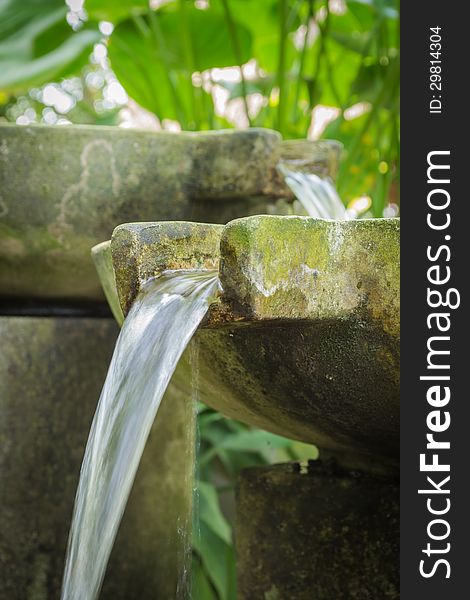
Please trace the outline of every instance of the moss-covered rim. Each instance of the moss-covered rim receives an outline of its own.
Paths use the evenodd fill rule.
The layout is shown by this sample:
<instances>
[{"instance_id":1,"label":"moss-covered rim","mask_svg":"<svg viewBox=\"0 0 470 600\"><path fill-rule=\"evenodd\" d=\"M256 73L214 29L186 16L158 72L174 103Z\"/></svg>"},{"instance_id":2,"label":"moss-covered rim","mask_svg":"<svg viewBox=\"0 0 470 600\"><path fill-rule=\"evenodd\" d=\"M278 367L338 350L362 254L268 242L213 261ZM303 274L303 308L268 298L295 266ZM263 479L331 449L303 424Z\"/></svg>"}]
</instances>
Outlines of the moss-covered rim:
<instances>
[{"instance_id":1,"label":"moss-covered rim","mask_svg":"<svg viewBox=\"0 0 470 600\"><path fill-rule=\"evenodd\" d=\"M256 261L254 241L263 244L262 237L272 246L270 236L278 236L286 226L295 236L297 227L331 231L340 239L353 239L357 236L362 245L362 257L367 250L369 237L371 233L370 253L376 260L378 269L386 267L388 279L382 286L390 289L393 317L395 321L391 326L396 334L399 329L397 309L399 282L399 257L396 253L399 243L399 219L391 218L345 221L324 220L300 216L280 216L262 215L237 219L224 226L189 222L167 222L122 224L114 230L111 244L114 273L120 304L126 315L144 280L164 270L178 268L182 269L219 267L222 281L226 284L228 297L235 290L235 297L239 296L238 291L247 282L240 282L241 261ZM263 304L260 319L265 320L286 316L272 311L268 312ZM100 244L93 248L93 256L99 260L99 255L110 250L110 245ZM331 263L332 252L330 246L326 245L323 259L326 265ZM372 298L372 312L380 307L381 298ZM241 315L233 315L232 306L226 318L239 320ZM232 279L226 273L231 270L235 273ZM213 312L220 315L220 305ZM297 318L306 318L306 314L299 314ZM295 318L295 311L286 317ZM361 271L361 265L356 265L355 269ZM388 244L393 245L388 254ZM337 304L332 303L333 309L337 309ZM377 239L381 243L380 247L376 244ZM332 244L326 239L324 244Z\"/></svg>"}]
</instances>

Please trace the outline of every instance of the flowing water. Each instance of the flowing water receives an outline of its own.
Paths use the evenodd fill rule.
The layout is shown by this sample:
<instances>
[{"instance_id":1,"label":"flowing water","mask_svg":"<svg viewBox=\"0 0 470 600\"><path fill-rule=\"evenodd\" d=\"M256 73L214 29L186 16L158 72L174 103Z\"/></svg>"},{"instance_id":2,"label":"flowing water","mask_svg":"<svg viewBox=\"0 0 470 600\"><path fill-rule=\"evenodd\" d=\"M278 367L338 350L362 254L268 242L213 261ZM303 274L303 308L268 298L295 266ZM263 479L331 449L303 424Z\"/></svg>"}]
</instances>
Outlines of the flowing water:
<instances>
[{"instance_id":1,"label":"flowing water","mask_svg":"<svg viewBox=\"0 0 470 600\"><path fill-rule=\"evenodd\" d=\"M347 220L351 218L339 196L334 185L330 179L326 178L321 178L317 175L311 172L303 171L301 165L296 165L293 161L279 163L278 168L284 179L306 211L309 216L319 218L341 220Z\"/></svg>"},{"instance_id":2,"label":"flowing water","mask_svg":"<svg viewBox=\"0 0 470 600\"><path fill-rule=\"evenodd\" d=\"M68 545L61 600L94 600L98 596L111 550L147 439L163 395L182 354L205 314L218 289L218 279L215 272L171 272L148 282L134 303L122 327L90 431L80 475ZM183 565L183 570L186 574L189 566Z\"/></svg>"}]
</instances>

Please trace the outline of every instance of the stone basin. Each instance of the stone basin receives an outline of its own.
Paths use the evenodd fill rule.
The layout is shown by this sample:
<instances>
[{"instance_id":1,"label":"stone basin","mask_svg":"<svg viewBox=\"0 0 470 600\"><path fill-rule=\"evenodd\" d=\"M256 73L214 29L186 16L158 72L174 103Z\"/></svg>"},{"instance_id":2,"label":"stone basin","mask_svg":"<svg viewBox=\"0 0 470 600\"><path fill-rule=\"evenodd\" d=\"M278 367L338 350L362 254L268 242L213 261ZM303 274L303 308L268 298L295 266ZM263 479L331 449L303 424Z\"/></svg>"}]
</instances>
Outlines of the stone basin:
<instances>
[{"instance_id":1,"label":"stone basin","mask_svg":"<svg viewBox=\"0 0 470 600\"><path fill-rule=\"evenodd\" d=\"M289 206L284 199L292 196L275 169L284 152L288 159L310 157L319 173L334 176L338 163L340 144L335 142L283 142L278 132L262 129L177 134L92 126L24 126L0 124L0 297L69 301L101 301L102 291L89 255L92 246L108 238L117 224L129 221L190 220L223 223L240 216L263 213L285 214Z\"/></svg>"},{"instance_id":2,"label":"stone basin","mask_svg":"<svg viewBox=\"0 0 470 600\"><path fill-rule=\"evenodd\" d=\"M199 348L199 384L201 400L228 416L285 436L318 445L320 449L348 459L350 464L395 465L398 458L399 442L399 219L332 221L302 217L254 216L235 220L224 226L180 222L124 224L116 228L110 241L95 248L93 253L102 277L108 280L108 294L117 316L126 314L144 282L167 269L218 269L223 292L212 305L196 337Z\"/></svg>"}]
</instances>

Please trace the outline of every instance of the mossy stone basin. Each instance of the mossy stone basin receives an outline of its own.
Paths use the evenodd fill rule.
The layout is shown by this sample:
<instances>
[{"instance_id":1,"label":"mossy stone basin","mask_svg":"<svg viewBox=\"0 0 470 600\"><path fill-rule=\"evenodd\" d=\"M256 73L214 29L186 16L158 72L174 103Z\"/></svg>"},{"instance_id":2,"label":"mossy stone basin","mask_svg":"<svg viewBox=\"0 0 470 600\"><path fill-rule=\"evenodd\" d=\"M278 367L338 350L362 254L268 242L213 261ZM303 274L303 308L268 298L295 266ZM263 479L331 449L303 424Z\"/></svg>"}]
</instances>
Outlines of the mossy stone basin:
<instances>
[{"instance_id":1,"label":"mossy stone basin","mask_svg":"<svg viewBox=\"0 0 470 600\"><path fill-rule=\"evenodd\" d=\"M273 212L285 215L286 203L280 200L289 196L289 192L276 171L276 166L283 153L283 143L278 132L260 129L176 134L93 126L24 126L0 124L0 296L75 300L100 300L103 294L88 252L92 246L109 238L116 224L131 221L191 220L222 223L244 215ZM340 145L334 142L304 142L286 146L287 155L308 153L320 172L335 175Z\"/></svg>"},{"instance_id":2,"label":"mossy stone basin","mask_svg":"<svg viewBox=\"0 0 470 600\"><path fill-rule=\"evenodd\" d=\"M224 226L189 223L153 223L120 225L114 232L110 244L101 245L94 253L108 254L107 273L112 262L120 307L125 315L144 281L166 269L181 268L218 268L223 290L196 336L199 346L199 382L201 399L226 415L288 437L317 444L320 448L341 454L368 455L386 463L393 463L399 456L399 219L385 219L349 221L331 221L301 217L254 216L235 220Z\"/></svg>"}]
</instances>

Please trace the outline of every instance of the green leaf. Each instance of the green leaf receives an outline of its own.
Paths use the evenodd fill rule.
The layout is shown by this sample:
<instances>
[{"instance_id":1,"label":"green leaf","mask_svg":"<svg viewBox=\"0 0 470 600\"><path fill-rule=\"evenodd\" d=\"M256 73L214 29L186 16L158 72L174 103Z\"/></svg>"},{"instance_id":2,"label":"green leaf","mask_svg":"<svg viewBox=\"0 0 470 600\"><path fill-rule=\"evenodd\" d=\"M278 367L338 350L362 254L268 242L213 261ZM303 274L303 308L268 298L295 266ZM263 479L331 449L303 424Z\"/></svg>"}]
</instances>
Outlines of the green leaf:
<instances>
[{"instance_id":1,"label":"green leaf","mask_svg":"<svg viewBox=\"0 0 470 600\"><path fill-rule=\"evenodd\" d=\"M212 10L198 10L192 7L186 11L192 44L193 58L195 68L200 71L216 67L224 67L236 65L237 61L234 50L230 42L230 35L227 23L223 16ZM168 48L177 66L184 64L184 49L182 48L180 31L181 21L179 13L167 12L161 16L161 25ZM237 22L236 26L241 58L241 62L245 63L251 58L252 36L248 28Z\"/></svg>"},{"instance_id":2,"label":"green leaf","mask_svg":"<svg viewBox=\"0 0 470 600\"><path fill-rule=\"evenodd\" d=\"M222 540L229 545L232 543L231 533L231 529L229 524L220 510L219 502L217 492L214 486L208 483L200 481L198 484L199 496L199 518Z\"/></svg>"},{"instance_id":3,"label":"green leaf","mask_svg":"<svg viewBox=\"0 0 470 600\"><path fill-rule=\"evenodd\" d=\"M360 101L368 101L375 104L379 93L384 93L384 98L382 101L382 106L392 109L396 108L399 97L399 89L397 83L392 77L394 69L399 58L389 59L389 63L385 65L375 62L369 65L362 65L362 66L351 88L351 96L353 100Z\"/></svg>"},{"instance_id":4,"label":"green leaf","mask_svg":"<svg viewBox=\"0 0 470 600\"><path fill-rule=\"evenodd\" d=\"M116 75L128 94L143 107L153 112L161 119L165 118L181 120L181 112L187 115L189 108L189 100L186 85L182 84L186 79L181 71L175 73L165 68L161 58L158 54L156 44L150 32L150 28L145 24L149 31L147 36L140 34L133 21L125 21L116 27L109 44L109 56L112 67Z\"/></svg>"},{"instance_id":5,"label":"green leaf","mask_svg":"<svg viewBox=\"0 0 470 600\"><path fill-rule=\"evenodd\" d=\"M347 0L347 14L351 15L355 19L356 27L363 31L370 31L376 24L377 16L375 7L373 2L357 0Z\"/></svg>"},{"instance_id":6,"label":"green leaf","mask_svg":"<svg viewBox=\"0 0 470 600\"><path fill-rule=\"evenodd\" d=\"M371 37L369 32L354 32L352 35L351 32L347 33L332 30L330 33L332 39L336 40L335 41L346 49L357 53L361 55L363 54L370 41Z\"/></svg>"},{"instance_id":7,"label":"green leaf","mask_svg":"<svg viewBox=\"0 0 470 600\"><path fill-rule=\"evenodd\" d=\"M347 4L352 6L355 5L361 5L370 7L374 9L376 15L392 19L398 19L399 17L398 3L394 0L347 0Z\"/></svg>"},{"instance_id":8,"label":"green leaf","mask_svg":"<svg viewBox=\"0 0 470 600\"><path fill-rule=\"evenodd\" d=\"M88 58L94 44L100 40L101 36L96 26L91 24L75 33L65 20L67 10L63 0L23 0L19 3L14 0L0 0L0 89L10 93L20 93L35 85L40 85L57 78L79 73L81 68L88 62Z\"/></svg>"},{"instance_id":9,"label":"green leaf","mask_svg":"<svg viewBox=\"0 0 470 600\"><path fill-rule=\"evenodd\" d=\"M198 600L219 600L211 586L208 576L205 573L200 560L193 559L191 574L191 597Z\"/></svg>"},{"instance_id":10,"label":"green leaf","mask_svg":"<svg viewBox=\"0 0 470 600\"><path fill-rule=\"evenodd\" d=\"M179 12L160 10L149 16L125 20L117 25L111 37L109 47L109 56L113 69L121 83L131 97L144 107L152 111L160 118L178 119L183 125L190 120L191 110L191 100L190 96L191 74L186 68L185 51L181 34L181 22ZM229 36L228 27L222 15L210 10L201 11L189 6L186 11L188 29L192 43L192 58L194 68L199 72L210 68L231 66L237 63L232 46L228 43ZM251 57L251 34L246 28L237 26L241 58L244 63Z\"/></svg>"},{"instance_id":11,"label":"green leaf","mask_svg":"<svg viewBox=\"0 0 470 600\"><path fill-rule=\"evenodd\" d=\"M266 449L267 448L282 448L290 445L291 441L286 438L261 430L252 429L226 436L220 445L221 448L228 450L233 450L254 452L258 452Z\"/></svg>"},{"instance_id":12,"label":"green leaf","mask_svg":"<svg viewBox=\"0 0 470 600\"><path fill-rule=\"evenodd\" d=\"M133 50L144 50L146 54L140 55L140 62L145 63L150 71L156 61L176 69L184 69L185 61L185 54L181 38L181 22L179 13L161 10L154 13L163 39L159 42L152 33L152 28L148 18L141 18L139 22L131 19L121 23L117 26L111 37L110 50L110 57L114 67L121 57L115 51L115 40L119 40L125 43ZM237 64L233 49L228 41L229 34L226 22L222 16L211 10L202 11L191 7L187 12L188 26L191 34L194 66L196 70L202 71L210 68L232 66ZM251 46L252 38L250 33L245 27L237 25L242 62L248 61L251 57Z\"/></svg>"},{"instance_id":13,"label":"green leaf","mask_svg":"<svg viewBox=\"0 0 470 600\"><path fill-rule=\"evenodd\" d=\"M290 449L292 454L296 460L302 461L307 460L315 460L319 457L319 453L318 448L314 445L296 441L291 443L293 444Z\"/></svg>"},{"instance_id":14,"label":"green leaf","mask_svg":"<svg viewBox=\"0 0 470 600\"><path fill-rule=\"evenodd\" d=\"M136 15L144 13L148 10L149 0L86 0L85 4L85 8L89 16L94 19L109 21L115 23L132 15Z\"/></svg>"},{"instance_id":15,"label":"green leaf","mask_svg":"<svg viewBox=\"0 0 470 600\"><path fill-rule=\"evenodd\" d=\"M230 7L233 15L236 20L250 30L253 40L253 55L263 69L270 73L275 73L278 62L280 29L279 0L230 0ZM300 4L291 0L290 5L290 19L288 32L293 32L300 24L296 9ZM287 46L286 67L290 69L296 53L292 42L289 38ZM215 0L214 4L219 3Z\"/></svg>"},{"instance_id":16,"label":"green leaf","mask_svg":"<svg viewBox=\"0 0 470 600\"><path fill-rule=\"evenodd\" d=\"M233 571L234 555L233 548L220 539L204 522L200 522L200 536L195 536L193 543L193 547L201 559L205 573L217 591L219 596L219 600L231 600L228 595L229 590L232 588L231 575Z\"/></svg>"},{"instance_id":17,"label":"green leaf","mask_svg":"<svg viewBox=\"0 0 470 600\"><path fill-rule=\"evenodd\" d=\"M227 558L231 548L223 541L203 522L201 522L199 535L194 536L193 543L193 548L197 553L201 560L206 574L217 591L221 600L226 599L226 591L228 586L227 567Z\"/></svg>"}]
</instances>

